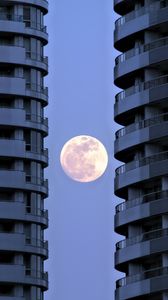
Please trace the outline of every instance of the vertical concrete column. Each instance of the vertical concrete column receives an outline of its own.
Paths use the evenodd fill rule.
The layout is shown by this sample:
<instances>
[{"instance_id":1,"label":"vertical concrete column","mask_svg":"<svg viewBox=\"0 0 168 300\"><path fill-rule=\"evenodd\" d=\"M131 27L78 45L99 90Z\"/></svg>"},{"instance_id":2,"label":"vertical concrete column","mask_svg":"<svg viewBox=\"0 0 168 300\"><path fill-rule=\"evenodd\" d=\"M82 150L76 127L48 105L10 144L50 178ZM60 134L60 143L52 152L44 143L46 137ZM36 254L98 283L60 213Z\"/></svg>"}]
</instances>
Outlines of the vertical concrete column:
<instances>
[{"instance_id":1,"label":"vertical concrete column","mask_svg":"<svg viewBox=\"0 0 168 300\"><path fill-rule=\"evenodd\" d=\"M168 177L167 176L163 176L165 177L162 177L162 190L168 190Z\"/></svg>"},{"instance_id":2,"label":"vertical concrete column","mask_svg":"<svg viewBox=\"0 0 168 300\"><path fill-rule=\"evenodd\" d=\"M23 286L19 285L16 285L14 291L15 297L23 297Z\"/></svg>"}]
</instances>

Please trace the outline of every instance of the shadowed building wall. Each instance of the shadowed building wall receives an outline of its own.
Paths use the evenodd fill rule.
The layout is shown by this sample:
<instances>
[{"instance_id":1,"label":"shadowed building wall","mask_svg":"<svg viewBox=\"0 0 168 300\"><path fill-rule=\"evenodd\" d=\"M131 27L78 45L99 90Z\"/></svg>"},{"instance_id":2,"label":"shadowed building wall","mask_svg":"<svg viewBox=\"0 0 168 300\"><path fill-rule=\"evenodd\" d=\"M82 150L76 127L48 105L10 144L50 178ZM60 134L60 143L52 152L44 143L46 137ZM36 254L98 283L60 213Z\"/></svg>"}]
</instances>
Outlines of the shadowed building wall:
<instances>
[{"instance_id":1,"label":"shadowed building wall","mask_svg":"<svg viewBox=\"0 0 168 300\"><path fill-rule=\"evenodd\" d=\"M48 72L48 58L44 57L43 48L47 44L48 36L43 22L44 16L48 10L48 4L46 0L1 0L0 3L0 299L5 300L43 300L43 292L48 289L48 275L44 271L44 261L48 256L48 246L44 239L44 230L48 225L48 213L44 209L44 201L48 194L48 182L44 178L44 169L48 163L48 151L44 147L44 138L48 133L48 121L44 116L44 108L48 102L48 91L43 82L45 76Z\"/></svg>"},{"instance_id":2,"label":"shadowed building wall","mask_svg":"<svg viewBox=\"0 0 168 300\"><path fill-rule=\"evenodd\" d=\"M168 0L146 0L114 0L114 10L122 16L115 22L114 42L115 48L123 53L116 58L114 71L115 85L123 90L116 95L114 111L115 121L124 127L116 132L115 147L115 157L123 163L116 171L115 178L115 195L125 200L116 207L115 224L115 231L124 236L123 240L117 243L115 257L115 268L124 273L125 277L116 282L115 300L136 299L168 300L168 294L168 135L168 19Z\"/></svg>"}]
</instances>

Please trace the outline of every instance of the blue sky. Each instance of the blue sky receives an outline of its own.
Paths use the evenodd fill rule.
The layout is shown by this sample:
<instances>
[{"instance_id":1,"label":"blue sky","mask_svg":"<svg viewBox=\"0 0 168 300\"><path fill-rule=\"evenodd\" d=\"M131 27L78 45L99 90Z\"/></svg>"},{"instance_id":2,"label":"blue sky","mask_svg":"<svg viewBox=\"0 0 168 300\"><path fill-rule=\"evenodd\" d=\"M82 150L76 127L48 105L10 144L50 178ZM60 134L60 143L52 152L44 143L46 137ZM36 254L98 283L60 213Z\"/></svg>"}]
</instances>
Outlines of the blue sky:
<instances>
[{"instance_id":1,"label":"blue sky","mask_svg":"<svg viewBox=\"0 0 168 300\"><path fill-rule=\"evenodd\" d=\"M45 300L114 300L114 282L117 276L113 264L113 255L116 236L113 232L113 225L114 207L117 202L113 195L114 168L119 164L113 160L113 150L114 132L117 127L113 122L113 106L116 89L113 85L113 68L115 53L113 49L113 30L114 16L112 10L112 1L106 0L50 0L50 13L46 20L48 28L50 43L45 52L49 57L50 73L46 81L49 88L49 106L45 112L49 118L50 135L46 143L49 148L50 158L50 165L45 176L49 178L50 192L49 198L46 202L46 206L49 210L50 226L46 236L49 240L50 250L49 260L46 264L46 268L49 272L50 290L46 293ZM60 165L59 158L60 152L65 142L74 136L83 134L94 136L105 144L109 157L109 165L104 175L96 181L86 184L73 181L65 175Z\"/></svg>"}]
</instances>

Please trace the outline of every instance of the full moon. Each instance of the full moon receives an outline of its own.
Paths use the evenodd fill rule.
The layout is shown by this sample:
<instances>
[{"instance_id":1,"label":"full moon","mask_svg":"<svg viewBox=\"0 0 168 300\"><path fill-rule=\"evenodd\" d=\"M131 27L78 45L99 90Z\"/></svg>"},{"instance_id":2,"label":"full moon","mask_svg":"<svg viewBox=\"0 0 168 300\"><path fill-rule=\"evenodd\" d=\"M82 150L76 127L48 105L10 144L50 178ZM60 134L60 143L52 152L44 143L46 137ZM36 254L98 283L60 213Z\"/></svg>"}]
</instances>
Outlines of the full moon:
<instances>
[{"instance_id":1,"label":"full moon","mask_svg":"<svg viewBox=\"0 0 168 300\"><path fill-rule=\"evenodd\" d=\"M97 179L105 172L108 162L108 157L107 152L103 144L97 139L91 136L85 135L80 135L73 138L66 142L62 149L61 153L60 158L61 165L65 173L72 179L76 181L83 182L89 182L93 181Z\"/></svg>"}]
</instances>

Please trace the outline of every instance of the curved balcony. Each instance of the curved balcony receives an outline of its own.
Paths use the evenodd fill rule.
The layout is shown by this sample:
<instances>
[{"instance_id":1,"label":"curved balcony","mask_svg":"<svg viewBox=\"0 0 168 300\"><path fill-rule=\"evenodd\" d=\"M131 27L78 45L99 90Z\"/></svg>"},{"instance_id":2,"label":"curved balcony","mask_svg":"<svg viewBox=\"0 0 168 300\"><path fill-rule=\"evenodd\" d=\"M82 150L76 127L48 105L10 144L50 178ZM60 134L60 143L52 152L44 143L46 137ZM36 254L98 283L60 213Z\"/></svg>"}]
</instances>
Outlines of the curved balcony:
<instances>
[{"instance_id":1,"label":"curved balcony","mask_svg":"<svg viewBox=\"0 0 168 300\"><path fill-rule=\"evenodd\" d=\"M46 241L42 241L37 239L31 238L26 238L25 234L20 232L6 233L7 232L4 233L0 232L0 250L3 251L22 252L29 253L33 253L37 255L44 256L44 260L48 258L48 242Z\"/></svg>"},{"instance_id":2,"label":"curved balcony","mask_svg":"<svg viewBox=\"0 0 168 300\"><path fill-rule=\"evenodd\" d=\"M144 195L141 197L137 198L124 202L123 202L116 206L116 214L117 214L130 208L132 208L143 204L148 203L162 199L168 199L168 190L163 191L155 192Z\"/></svg>"},{"instance_id":3,"label":"curved balcony","mask_svg":"<svg viewBox=\"0 0 168 300\"><path fill-rule=\"evenodd\" d=\"M48 57L46 56L41 55L35 52L30 51L26 51L26 64L35 68L36 66L38 69L42 69L44 73L44 75L47 75L48 73Z\"/></svg>"},{"instance_id":4,"label":"curved balcony","mask_svg":"<svg viewBox=\"0 0 168 300\"><path fill-rule=\"evenodd\" d=\"M48 288L48 272L42 272L35 270L31 269L27 269L26 267L25 271L24 278L22 281L23 284L35 285L43 288L43 290L47 290ZM20 283L20 280L19 281Z\"/></svg>"},{"instance_id":5,"label":"curved balcony","mask_svg":"<svg viewBox=\"0 0 168 300\"><path fill-rule=\"evenodd\" d=\"M37 239L32 238L28 237L30 238L25 238L25 234L24 236L24 250L20 250L23 252L27 252L41 255L42 257L43 255L46 260L48 257L48 241L44 241Z\"/></svg>"},{"instance_id":6,"label":"curved balcony","mask_svg":"<svg viewBox=\"0 0 168 300\"><path fill-rule=\"evenodd\" d=\"M116 212L114 222L115 231L121 235L125 235L126 229L129 224L135 222L143 222L149 218L158 216L162 214L167 214L168 208L168 191L167 190L148 194L141 197L126 201L116 206Z\"/></svg>"},{"instance_id":7,"label":"curved balcony","mask_svg":"<svg viewBox=\"0 0 168 300\"><path fill-rule=\"evenodd\" d=\"M117 248L117 251L115 253L115 267L118 271L127 273L129 263L134 263L138 262L141 266L141 262L145 259L147 259L152 255L156 256L163 253L167 253L168 249L168 235L163 233L159 233L155 235L155 233L151 234L151 236L148 240L148 237L144 237L144 241L140 236L138 236L139 240L137 242L136 240L136 236L134 242L129 240L130 244L125 247L121 245L122 244L119 245L121 248ZM122 241L121 240L121 244L123 241L123 245L126 240Z\"/></svg>"},{"instance_id":8,"label":"curved balcony","mask_svg":"<svg viewBox=\"0 0 168 300\"><path fill-rule=\"evenodd\" d=\"M29 5L33 5L33 6L35 5L41 9L42 9L42 10L45 15L48 11L48 1L46 0L36 0L36 3L34 3L34 0L9 0L7 1L11 4L21 4L23 3ZM1 0L2 3L6 4L6 0Z\"/></svg>"},{"instance_id":9,"label":"curved balcony","mask_svg":"<svg viewBox=\"0 0 168 300\"><path fill-rule=\"evenodd\" d=\"M116 169L115 186L115 194L121 198L125 198L125 189L129 187L128 186L151 179L153 179L157 177L166 175L167 173L168 159L168 152L162 152L149 156L139 160L135 160L125 164Z\"/></svg>"},{"instance_id":10,"label":"curved balcony","mask_svg":"<svg viewBox=\"0 0 168 300\"><path fill-rule=\"evenodd\" d=\"M13 43L15 44L10 44L0 45L0 63L11 64L13 64L27 66L40 69L41 71L42 69L43 74L46 75L48 74L48 57L44 56L41 55L36 52L28 51L22 46L17 43Z\"/></svg>"},{"instance_id":11,"label":"curved balcony","mask_svg":"<svg viewBox=\"0 0 168 300\"><path fill-rule=\"evenodd\" d=\"M168 158L168 153L166 150L165 152L161 152L153 155L151 156L146 157L140 160L135 160L129 163L125 164L121 166L116 169L116 176L117 176L124 173L132 170L138 168L154 163L158 161L167 160Z\"/></svg>"},{"instance_id":12,"label":"curved balcony","mask_svg":"<svg viewBox=\"0 0 168 300\"><path fill-rule=\"evenodd\" d=\"M45 105L48 103L48 87L43 87L39 85L30 83L26 83L26 90L25 94L27 97L36 98L42 100L43 100Z\"/></svg>"},{"instance_id":13,"label":"curved balcony","mask_svg":"<svg viewBox=\"0 0 168 300\"><path fill-rule=\"evenodd\" d=\"M35 285L42 287L43 287L44 291L48 289L48 273L46 272L41 272L34 270L30 269L29 271L27 268L26 270L24 265L10 264L0 264L0 282L5 284L10 282L11 283Z\"/></svg>"},{"instance_id":14,"label":"curved balcony","mask_svg":"<svg viewBox=\"0 0 168 300\"><path fill-rule=\"evenodd\" d=\"M136 123L134 123L118 130L115 134L116 139L117 139L137 130L138 130L155 125L166 122L168 121L168 113L164 113L166 114L161 114L153 117L153 118L146 119Z\"/></svg>"},{"instance_id":15,"label":"curved balcony","mask_svg":"<svg viewBox=\"0 0 168 300\"><path fill-rule=\"evenodd\" d=\"M147 44L138 48L132 49L129 51L120 56L116 60L117 63L114 69L114 79L115 85L116 85L121 88L125 88L125 83L126 81L128 85L129 83L129 77L134 78L139 70L143 68L145 68L151 65L155 66L157 68L159 64L160 68L162 68L167 62L168 64L168 38L164 38L157 40L149 44Z\"/></svg>"},{"instance_id":16,"label":"curved balcony","mask_svg":"<svg viewBox=\"0 0 168 300\"><path fill-rule=\"evenodd\" d=\"M32 211L28 212L26 211L25 217L24 220L25 222L25 220L30 222L37 223L43 225L44 228L48 228L48 210L40 210L40 211L36 213L30 212Z\"/></svg>"},{"instance_id":17,"label":"curved balcony","mask_svg":"<svg viewBox=\"0 0 168 300\"><path fill-rule=\"evenodd\" d=\"M135 282L144 280L153 278L153 277L168 276L168 267L162 267L160 268L152 269L142 273L137 274L120 279L116 282L117 289L118 288L127 285L128 285Z\"/></svg>"},{"instance_id":18,"label":"curved balcony","mask_svg":"<svg viewBox=\"0 0 168 300\"><path fill-rule=\"evenodd\" d=\"M24 157L27 159L29 159L40 162L41 163L42 163L44 168L48 166L48 150L47 148L43 149L35 149L35 148L34 146L32 151L31 149L31 145L30 144L26 144L26 152Z\"/></svg>"},{"instance_id":19,"label":"curved balcony","mask_svg":"<svg viewBox=\"0 0 168 300\"><path fill-rule=\"evenodd\" d=\"M38 210L38 212L34 212L30 209L32 208L25 208L25 203L17 201L2 201L1 199L0 204L0 219L3 220L18 220L22 221L31 222L43 225L46 229L48 226L48 211L46 210Z\"/></svg>"},{"instance_id":20,"label":"curved balcony","mask_svg":"<svg viewBox=\"0 0 168 300\"><path fill-rule=\"evenodd\" d=\"M18 189L29 190L37 192L44 194L45 198L48 194L48 180L43 180L45 179L34 176L30 175L26 175L26 173L20 170L17 170L7 169L5 170L0 170L0 188Z\"/></svg>"},{"instance_id":21,"label":"curved balcony","mask_svg":"<svg viewBox=\"0 0 168 300\"><path fill-rule=\"evenodd\" d=\"M150 240L159 238L163 237L168 236L168 228L164 229L161 229L148 232L142 234L131 238L125 239L121 241L116 244L116 250L122 249L130 246Z\"/></svg>"},{"instance_id":22,"label":"curved balcony","mask_svg":"<svg viewBox=\"0 0 168 300\"><path fill-rule=\"evenodd\" d=\"M26 182L25 187L27 189L33 190L44 194L44 195L48 196L48 182L47 178L45 181L43 178L35 176L29 175L25 175Z\"/></svg>"},{"instance_id":23,"label":"curved balcony","mask_svg":"<svg viewBox=\"0 0 168 300\"><path fill-rule=\"evenodd\" d=\"M151 269L142 273L137 274L130 276L128 276L117 281L116 286L117 287L116 292L116 300L134 299L137 297L142 297L139 299L146 299L145 295L146 296L152 295L152 299L156 296L160 293L166 292L167 288L168 272L168 267L162 267L155 269ZM157 298L155 299L159 299L161 298Z\"/></svg>"},{"instance_id":24,"label":"curved balcony","mask_svg":"<svg viewBox=\"0 0 168 300\"><path fill-rule=\"evenodd\" d=\"M35 98L40 100L43 101L45 107L48 103L48 89L47 87L43 87L39 85L30 83L26 83L26 82L25 78L13 75L14 74L10 74L6 75L0 76L0 94L3 95L10 95Z\"/></svg>"},{"instance_id":25,"label":"curved balcony","mask_svg":"<svg viewBox=\"0 0 168 300\"><path fill-rule=\"evenodd\" d=\"M115 158L119 159L120 161L124 161L126 153L131 150L135 149L138 146L146 142L150 139L151 142L155 142L157 140L163 140L167 135L168 114L161 114L153 117L149 119L146 119L136 123L132 123L132 124L120 129L116 133L116 138L115 142L114 147Z\"/></svg>"},{"instance_id":26,"label":"curved balcony","mask_svg":"<svg viewBox=\"0 0 168 300\"><path fill-rule=\"evenodd\" d=\"M48 119L44 117L40 116L36 114L26 113L27 112L23 109L19 108L15 108L9 107L11 108L1 108L0 113L0 125L5 126L19 127L26 128L34 129L42 132L43 135L46 136L48 135Z\"/></svg>"},{"instance_id":27,"label":"curved balcony","mask_svg":"<svg viewBox=\"0 0 168 300\"><path fill-rule=\"evenodd\" d=\"M133 95L137 93L139 93L145 90L148 90L153 88L158 87L162 85L168 84L168 75L164 75L145 82L143 82L139 85L131 86L131 87L126 89L123 91L119 92L116 96L115 101L116 99L116 103L122 101L127 97Z\"/></svg>"},{"instance_id":28,"label":"curved balcony","mask_svg":"<svg viewBox=\"0 0 168 300\"><path fill-rule=\"evenodd\" d=\"M131 49L120 55L116 57L115 62L116 65L120 64L128 60L133 57L141 54L158 48L163 47L168 45L168 37L164 37L166 38L161 38L151 42L135 48Z\"/></svg>"},{"instance_id":29,"label":"curved balcony","mask_svg":"<svg viewBox=\"0 0 168 300\"><path fill-rule=\"evenodd\" d=\"M164 75L145 82L138 85L132 86L124 91L119 92L116 96L115 99L116 102L114 108L115 121L121 124L124 124L123 120L128 116L126 115L134 112L134 111L138 109L144 105L152 103L160 103L161 100L166 102L168 90L168 75Z\"/></svg>"},{"instance_id":30,"label":"curved balcony","mask_svg":"<svg viewBox=\"0 0 168 300\"><path fill-rule=\"evenodd\" d=\"M115 47L120 51L126 51L129 47L129 45L130 39L135 38L135 35L139 34L139 32L143 31L155 26L160 26L167 21L168 4L164 1L156 1L153 4L152 9L150 5L144 6L140 8L135 10L135 9L125 15L117 20L115 24L115 30L114 35ZM127 44L126 42L127 39Z\"/></svg>"},{"instance_id":31,"label":"curved balcony","mask_svg":"<svg viewBox=\"0 0 168 300\"><path fill-rule=\"evenodd\" d=\"M29 159L43 163L43 164L45 168L48 164L48 149L42 149L38 148L34 145L28 144L26 144L24 140L18 139L16 139L0 138L0 155L1 157L5 157L24 158Z\"/></svg>"},{"instance_id":32,"label":"curved balcony","mask_svg":"<svg viewBox=\"0 0 168 300\"><path fill-rule=\"evenodd\" d=\"M27 127L41 131L43 131L44 136L47 136L48 134L48 118L40 116L40 115L30 113L26 113L26 118L25 118L27 122L26 123Z\"/></svg>"},{"instance_id":33,"label":"curved balcony","mask_svg":"<svg viewBox=\"0 0 168 300\"><path fill-rule=\"evenodd\" d=\"M31 21L32 20L24 20L22 15L0 13L0 32L7 33L7 32L10 33L25 35L29 35L33 36L42 40L45 46L48 42L48 34L45 26L39 23Z\"/></svg>"}]
</instances>

